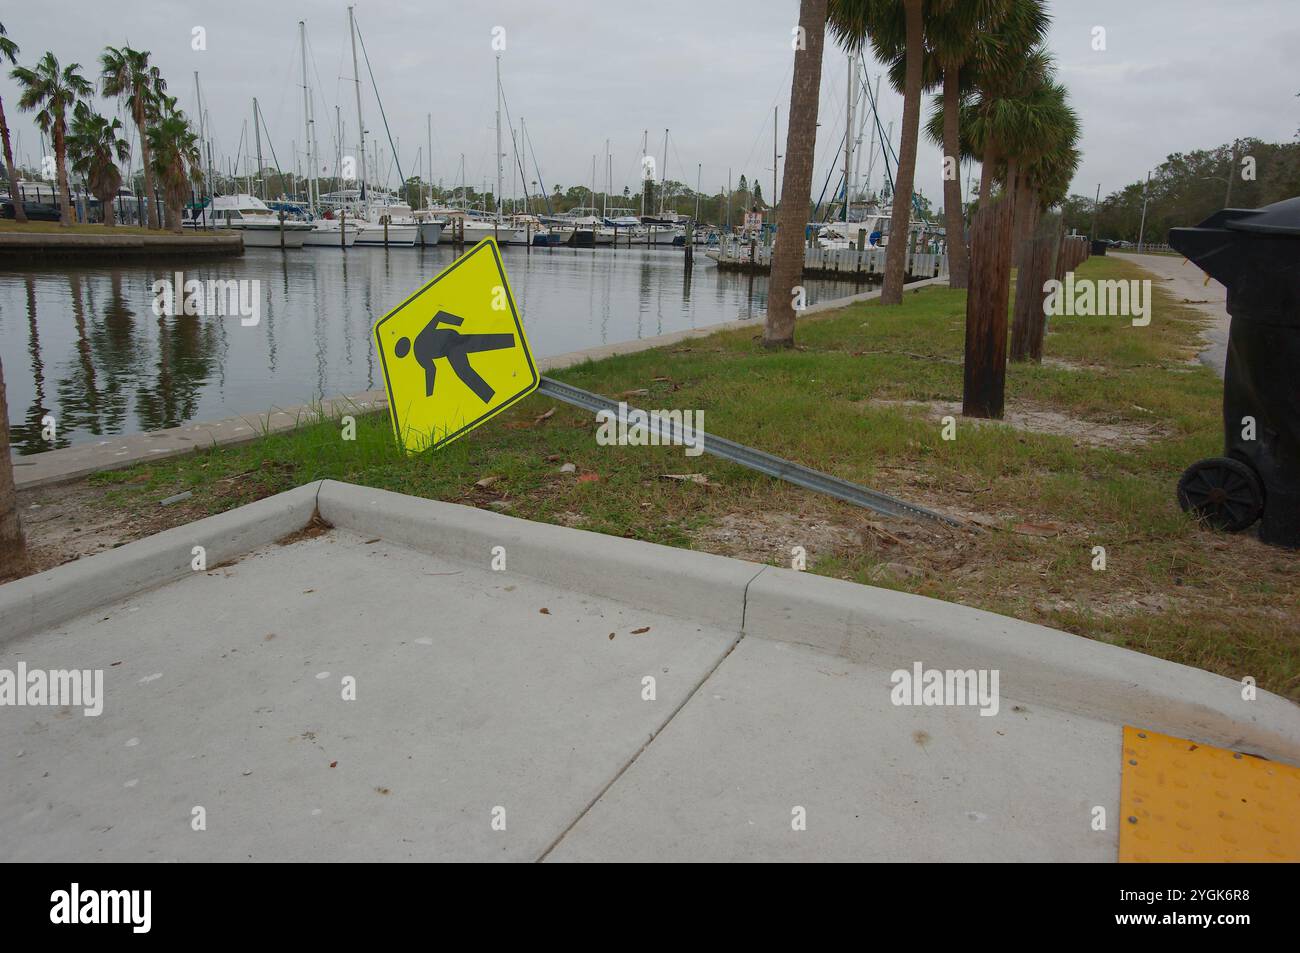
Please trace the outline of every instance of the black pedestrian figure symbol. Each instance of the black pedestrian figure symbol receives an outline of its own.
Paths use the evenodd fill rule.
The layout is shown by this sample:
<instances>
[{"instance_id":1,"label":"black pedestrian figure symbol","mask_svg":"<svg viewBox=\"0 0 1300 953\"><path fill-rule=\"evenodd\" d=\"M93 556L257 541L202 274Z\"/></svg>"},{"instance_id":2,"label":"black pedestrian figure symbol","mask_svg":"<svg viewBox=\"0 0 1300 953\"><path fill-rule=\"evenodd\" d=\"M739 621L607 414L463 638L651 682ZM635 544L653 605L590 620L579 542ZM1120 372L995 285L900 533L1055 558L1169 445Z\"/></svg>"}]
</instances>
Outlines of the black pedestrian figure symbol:
<instances>
[{"instance_id":1,"label":"black pedestrian figure symbol","mask_svg":"<svg viewBox=\"0 0 1300 953\"><path fill-rule=\"evenodd\" d=\"M509 333L491 334L463 334L454 328L463 324L463 319L448 312L439 311L414 339L414 357L426 373L426 397L432 397L436 372L435 359L446 358L456 375L485 403L490 401L496 391L469 365L469 354L514 347L514 335ZM395 353L398 358L404 358L412 349L411 339L403 337L396 342ZM441 324L453 327L437 327Z\"/></svg>"}]
</instances>

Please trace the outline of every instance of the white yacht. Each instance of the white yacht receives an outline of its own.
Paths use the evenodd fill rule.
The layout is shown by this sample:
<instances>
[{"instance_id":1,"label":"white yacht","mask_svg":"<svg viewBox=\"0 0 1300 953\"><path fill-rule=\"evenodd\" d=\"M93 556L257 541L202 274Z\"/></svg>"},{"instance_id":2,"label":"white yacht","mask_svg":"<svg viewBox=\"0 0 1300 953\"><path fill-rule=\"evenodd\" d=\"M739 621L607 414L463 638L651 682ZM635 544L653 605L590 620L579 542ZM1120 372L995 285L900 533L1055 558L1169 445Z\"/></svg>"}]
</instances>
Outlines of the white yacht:
<instances>
[{"instance_id":1,"label":"white yacht","mask_svg":"<svg viewBox=\"0 0 1300 953\"><path fill-rule=\"evenodd\" d=\"M311 223L296 220L288 215L283 216L271 210L264 202L252 195L240 194L216 196L203 207L187 209L183 227L198 229L206 227L226 228L238 231L242 234L245 247L265 247L302 248L312 228Z\"/></svg>"},{"instance_id":2,"label":"white yacht","mask_svg":"<svg viewBox=\"0 0 1300 953\"><path fill-rule=\"evenodd\" d=\"M371 203L366 210L367 214L361 219L364 229L357 240L357 245L376 246L414 246L419 235L420 224L415 218L411 206L402 202L387 202L382 204Z\"/></svg>"}]
</instances>

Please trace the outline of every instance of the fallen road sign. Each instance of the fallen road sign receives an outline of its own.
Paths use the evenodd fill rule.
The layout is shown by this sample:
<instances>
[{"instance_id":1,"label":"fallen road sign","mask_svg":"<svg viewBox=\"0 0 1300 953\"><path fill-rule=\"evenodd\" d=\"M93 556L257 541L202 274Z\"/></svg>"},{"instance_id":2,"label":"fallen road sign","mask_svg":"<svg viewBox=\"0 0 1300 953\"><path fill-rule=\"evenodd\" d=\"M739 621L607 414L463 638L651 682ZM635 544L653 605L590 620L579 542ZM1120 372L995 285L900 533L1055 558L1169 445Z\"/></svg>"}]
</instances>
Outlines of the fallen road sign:
<instances>
[{"instance_id":1,"label":"fallen road sign","mask_svg":"<svg viewBox=\"0 0 1300 953\"><path fill-rule=\"evenodd\" d=\"M540 381L495 240L488 238L478 244L374 324L373 332L388 395L390 414L397 441L409 454L438 447L462 436L531 393Z\"/></svg>"}]
</instances>

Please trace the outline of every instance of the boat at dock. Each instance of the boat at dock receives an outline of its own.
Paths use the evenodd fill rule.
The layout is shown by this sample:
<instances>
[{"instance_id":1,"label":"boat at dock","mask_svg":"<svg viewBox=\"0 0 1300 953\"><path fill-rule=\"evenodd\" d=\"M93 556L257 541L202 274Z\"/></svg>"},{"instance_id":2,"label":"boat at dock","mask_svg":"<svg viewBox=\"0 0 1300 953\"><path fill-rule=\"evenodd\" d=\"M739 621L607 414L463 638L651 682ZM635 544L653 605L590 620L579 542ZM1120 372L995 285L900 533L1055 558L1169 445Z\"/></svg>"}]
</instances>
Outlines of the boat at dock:
<instances>
[{"instance_id":1,"label":"boat at dock","mask_svg":"<svg viewBox=\"0 0 1300 953\"><path fill-rule=\"evenodd\" d=\"M287 213L274 211L265 203L250 194L239 193L232 195L218 195L197 206L186 208L182 226L192 230L207 228L226 228L241 232L245 247L302 248L312 228L311 224L294 218Z\"/></svg>"}]
</instances>

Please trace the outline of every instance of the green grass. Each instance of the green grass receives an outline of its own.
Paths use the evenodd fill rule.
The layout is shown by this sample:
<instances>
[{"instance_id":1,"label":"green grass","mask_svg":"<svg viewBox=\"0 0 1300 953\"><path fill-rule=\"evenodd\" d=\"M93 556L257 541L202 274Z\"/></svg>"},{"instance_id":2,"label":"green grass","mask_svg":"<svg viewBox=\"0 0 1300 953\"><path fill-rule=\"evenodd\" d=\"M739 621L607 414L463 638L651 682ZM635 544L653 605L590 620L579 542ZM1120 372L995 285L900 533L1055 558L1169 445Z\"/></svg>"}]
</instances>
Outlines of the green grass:
<instances>
[{"instance_id":1,"label":"green grass","mask_svg":"<svg viewBox=\"0 0 1300 953\"><path fill-rule=\"evenodd\" d=\"M65 227L58 222L32 221L20 224L11 219L0 219L0 234L11 233L83 234L92 235L119 235L135 233L172 238L196 237L191 230L179 234L164 230L143 230L134 225L119 225L112 227L102 224L75 224ZM206 232L200 231L197 237L210 237L215 232L210 230ZM222 234L235 234L226 230L218 230Z\"/></svg>"},{"instance_id":2,"label":"green grass","mask_svg":"<svg viewBox=\"0 0 1300 953\"><path fill-rule=\"evenodd\" d=\"M1097 425L1155 428L1157 440L1126 448L1088 446L1075 439L959 420L956 441L942 440L938 421L923 412L870 401L960 401L965 293L937 287L907 294L902 308L866 302L799 325L797 350L769 354L757 344L757 327L573 367L554 376L611 397L644 388L633 406L703 410L706 430L927 505L980 514L997 528L951 532L892 524L882 534L874 515L707 456L686 458L680 448L598 447L591 416L537 394L443 450L406 458L396 451L387 415L357 416L356 441L343 441L337 421L312 424L249 444L98 475L93 481L111 486L107 505L129 511L155 510L158 498L186 489L195 492L187 516L216 512L323 477L477 506L492 504L515 515L676 546L710 548L721 520L750 527L759 544L778 539L781 519L843 526L861 541L824 550L808 567L814 572L912 591L1035 621L1235 677L1254 676L1262 686L1300 700L1300 556L1204 530L1181 514L1173 498L1176 481L1186 464L1221 452L1221 383L1194 359L1202 316L1171 301L1157 286L1153 321L1143 329L1116 318L1054 318L1044 351L1052 364L1010 366L1006 390L1012 409L1025 402ZM1079 269L1083 277L1141 278L1141 271L1117 259L1093 258ZM663 473L704 472L712 486L664 480ZM1050 525L1057 535L1042 538L1014 531L1022 523ZM1092 571L1093 546L1106 548L1107 571ZM584 480L557 472L562 462L574 462ZM883 568L901 561L918 572L901 574ZM776 562L781 549L773 544L758 546Z\"/></svg>"}]
</instances>

